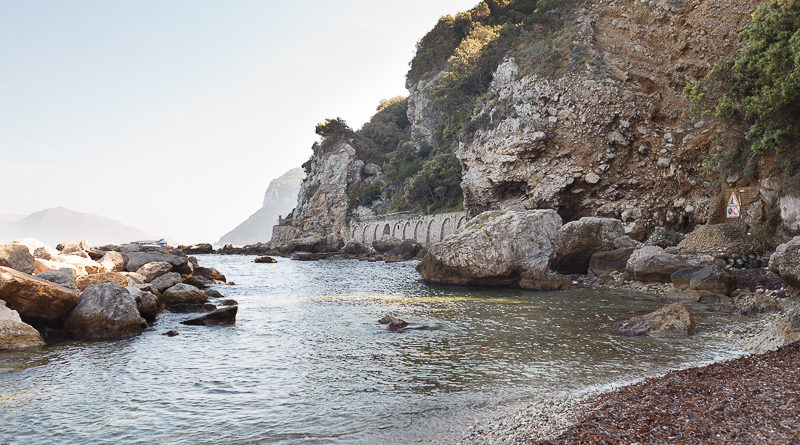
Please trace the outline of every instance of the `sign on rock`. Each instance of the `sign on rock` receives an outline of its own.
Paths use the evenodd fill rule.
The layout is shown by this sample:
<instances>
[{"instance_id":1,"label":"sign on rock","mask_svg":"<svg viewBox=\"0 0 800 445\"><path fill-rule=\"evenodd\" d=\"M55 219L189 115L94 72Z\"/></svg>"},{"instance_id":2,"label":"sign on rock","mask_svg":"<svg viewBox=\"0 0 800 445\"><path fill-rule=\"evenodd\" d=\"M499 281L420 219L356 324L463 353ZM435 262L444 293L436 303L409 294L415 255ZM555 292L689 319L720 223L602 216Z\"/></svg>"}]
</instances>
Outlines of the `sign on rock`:
<instances>
[{"instance_id":1,"label":"sign on rock","mask_svg":"<svg viewBox=\"0 0 800 445\"><path fill-rule=\"evenodd\" d=\"M732 193L727 206L727 210L726 214L727 218L739 218L741 214L741 207L740 202L736 194L736 192L732 192Z\"/></svg>"}]
</instances>

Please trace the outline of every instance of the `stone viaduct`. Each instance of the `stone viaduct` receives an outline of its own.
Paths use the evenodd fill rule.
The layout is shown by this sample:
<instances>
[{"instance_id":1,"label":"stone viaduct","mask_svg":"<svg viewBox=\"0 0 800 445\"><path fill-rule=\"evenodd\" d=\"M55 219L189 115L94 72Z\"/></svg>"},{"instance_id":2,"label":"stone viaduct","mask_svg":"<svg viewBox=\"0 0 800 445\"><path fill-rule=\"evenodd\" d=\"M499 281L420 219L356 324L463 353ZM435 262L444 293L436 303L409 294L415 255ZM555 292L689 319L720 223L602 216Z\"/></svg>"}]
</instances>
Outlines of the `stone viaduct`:
<instances>
[{"instance_id":1,"label":"stone viaduct","mask_svg":"<svg viewBox=\"0 0 800 445\"><path fill-rule=\"evenodd\" d=\"M455 212L432 215L415 215L405 214L383 215L374 219L352 220L349 227L350 238L370 246L374 240L386 236L392 236L399 239L409 239L417 241L421 245L426 246L438 242L460 230L468 220L465 212Z\"/></svg>"}]
</instances>

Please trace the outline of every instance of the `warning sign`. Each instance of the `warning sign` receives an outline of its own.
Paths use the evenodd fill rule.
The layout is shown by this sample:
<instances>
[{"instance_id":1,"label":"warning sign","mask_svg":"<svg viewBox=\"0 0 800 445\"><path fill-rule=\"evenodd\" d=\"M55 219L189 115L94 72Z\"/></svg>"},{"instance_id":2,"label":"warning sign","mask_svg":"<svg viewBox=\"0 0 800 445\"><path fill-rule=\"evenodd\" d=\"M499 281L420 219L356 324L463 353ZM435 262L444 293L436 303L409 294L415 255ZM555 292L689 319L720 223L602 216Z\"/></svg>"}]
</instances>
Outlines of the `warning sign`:
<instances>
[{"instance_id":1,"label":"warning sign","mask_svg":"<svg viewBox=\"0 0 800 445\"><path fill-rule=\"evenodd\" d=\"M736 192L732 192L731 196L728 203L727 208L726 214L727 218L739 218L741 214L741 207L740 202L736 194Z\"/></svg>"}]
</instances>

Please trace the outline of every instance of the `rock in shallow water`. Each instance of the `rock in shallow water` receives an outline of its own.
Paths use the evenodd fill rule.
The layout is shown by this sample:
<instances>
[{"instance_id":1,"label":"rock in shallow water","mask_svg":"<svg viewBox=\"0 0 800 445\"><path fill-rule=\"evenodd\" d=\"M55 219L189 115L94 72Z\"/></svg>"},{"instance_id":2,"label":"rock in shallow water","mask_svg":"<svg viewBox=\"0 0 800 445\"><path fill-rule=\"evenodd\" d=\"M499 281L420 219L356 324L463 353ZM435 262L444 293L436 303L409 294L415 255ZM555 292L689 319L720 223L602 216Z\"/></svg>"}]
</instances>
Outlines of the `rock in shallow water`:
<instances>
[{"instance_id":1,"label":"rock in shallow water","mask_svg":"<svg viewBox=\"0 0 800 445\"><path fill-rule=\"evenodd\" d=\"M181 324L199 326L205 325L206 326L218 326L235 324L237 311L238 311L238 306L227 306L206 314L202 316L181 322Z\"/></svg>"},{"instance_id":2,"label":"rock in shallow water","mask_svg":"<svg viewBox=\"0 0 800 445\"><path fill-rule=\"evenodd\" d=\"M679 303L674 303L663 307L654 312L641 316L634 317L628 320L616 323L612 328L613 333L628 336L647 336L659 338L681 338L689 336L695 329L695 322L691 314L683 304Z\"/></svg>"},{"instance_id":3,"label":"rock in shallow water","mask_svg":"<svg viewBox=\"0 0 800 445\"><path fill-rule=\"evenodd\" d=\"M180 304L202 304L208 301L208 295L196 287L186 284L176 284L165 291L161 297L161 301L167 305Z\"/></svg>"},{"instance_id":4,"label":"rock in shallow water","mask_svg":"<svg viewBox=\"0 0 800 445\"><path fill-rule=\"evenodd\" d=\"M79 304L68 314L63 327L72 337L82 339L103 340L124 338L139 335L146 326L146 322L140 315L136 301L130 294L126 288L114 283L105 283L90 286L81 294Z\"/></svg>"},{"instance_id":5,"label":"rock in shallow water","mask_svg":"<svg viewBox=\"0 0 800 445\"><path fill-rule=\"evenodd\" d=\"M260 256L262 257L257 257L254 261L254 263L265 264L271 264L278 263L276 262L278 261L271 257L267 256Z\"/></svg>"},{"instance_id":6,"label":"rock in shallow water","mask_svg":"<svg viewBox=\"0 0 800 445\"><path fill-rule=\"evenodd\" d=\"M0 351L20 349L43 345L45 344L38 331L31 326L21 321L19 314L15 311L7 308L4 301L0 300Z\"/></svg>"}]
</instances>

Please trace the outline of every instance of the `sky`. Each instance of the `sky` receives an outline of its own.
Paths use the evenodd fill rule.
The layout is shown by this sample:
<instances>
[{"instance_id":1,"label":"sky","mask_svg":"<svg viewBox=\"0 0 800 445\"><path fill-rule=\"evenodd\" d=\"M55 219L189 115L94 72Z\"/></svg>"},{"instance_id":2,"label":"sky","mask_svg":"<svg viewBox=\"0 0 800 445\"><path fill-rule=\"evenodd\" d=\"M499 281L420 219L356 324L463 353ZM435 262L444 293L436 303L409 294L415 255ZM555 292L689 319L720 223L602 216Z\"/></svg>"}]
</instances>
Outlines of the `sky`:
<instances>
[{"instance_id":1,"label":"sky","mask_svg":"<svg viewBox=\"0 0 800 445\"><path fill-rule=\"evenodd\" d=\"M402 1L309 0L302 2L262 0L0 0L0 214L24 215L59 206L109 217L160 236L168 236L180 242L213 242L259 209L269 181L310 158L315 124L329 117L342 117L356 129L370 118L381 99L407 94L404 79L417 42L442 16L471 8L478 0L408 0Z\"/></svg>"}]
</instances>

